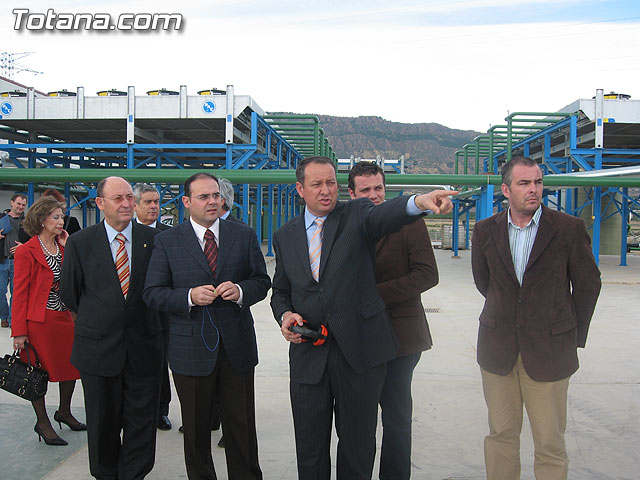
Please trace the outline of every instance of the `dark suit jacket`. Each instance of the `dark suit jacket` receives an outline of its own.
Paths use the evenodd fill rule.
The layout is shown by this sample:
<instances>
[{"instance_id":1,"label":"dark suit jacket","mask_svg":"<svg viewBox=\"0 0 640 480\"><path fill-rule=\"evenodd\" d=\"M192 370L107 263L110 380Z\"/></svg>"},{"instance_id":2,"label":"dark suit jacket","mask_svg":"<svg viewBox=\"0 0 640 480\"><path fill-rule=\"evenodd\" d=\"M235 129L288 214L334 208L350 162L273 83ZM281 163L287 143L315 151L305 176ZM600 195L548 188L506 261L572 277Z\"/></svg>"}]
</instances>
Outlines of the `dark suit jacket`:
<instances>
[{"instance_id":1,"label":"dark suit jacket","mask_svg":"<svg viewBox=\"0 0 640 480\"><path fill-rule=\"evenodd\" d=\"M142 292L155 236L158 231L133 221L132 228L131 274L129 291L126 301L122 293L103 222L81 230L68 238L63 263L60 293L63 301L71 311L77 313L71 363L82 373L101 376L116 376L122 372L126 362L136 375L150 375L159 371L162 364L162 350L160 322L156 311L147 307L142 298Z\"/></svg>"},{"instance_id":2,"label":"dark suit jacket","mask_svg":"<svg viewBox=\"0 0 640 480\"><path fill-rule=\"evenodd\" d=\"M159 311L159 314L161 325L164 335L168 335L169 328L170 318L169 314L165 312ZM168 225L161 223L159 219L156 222L155 227L159 232L168 230L173 227Z\"/></svg>"},{"instance_id":3,"label":"dark suit jacket","mask_svg":"<svg viewBox=\"0 0 640 480\"><path fill-rule=\"evenodd\" d=\"M63 221L64 219L64 229L71 235L81 230L81 228L77 219L71 215L67 216L65 215Z\"/></svg>"},{"instance_id":4,"label":"dark suit jacket","mask_svg":"<svg viewBox=\"0 0 640 480\"><path fill-rule=\"evenodd\" d=\"M276 267L271 304L277 322L285 311L296 312L313 325L325 324L352 368L359 373L396 357L395 339L382 301L375 287L375 244L380 238L420 218L408 216L405 210L408 197L401 196L376 206L367 199L358 199L348 202L338 202L334 210L327 216L323 228L323 241L318 283L312 277L308 254L308 246L303 215L297 216L275 232ZM308 384L318 384L324 371L328 352L328 344L316 347L306 343L296 344L290 344L290 376L292 381Z\"/></svg>"},{"instance_id":5,"label":"dark suit jacket","mask_svg":"<svg viewBox=\"0 0 640 480\"><path fill-rule=\"evenodd\" d=\"M158 235L147 276L144 297L147 304L170 314L169 362L171 369L178 374L193 376L205 376L211 373L215 365L218 349L213 350L219 340L218 331L230 364L239 372L247 371L258 363L256 339L251 312L249 307L265 298L271 284L255 232L245 224L234 222L220 222L218 259L215 280L189 220ZM239 285L243 292L243 304L242 309L234 302L217 299L207 308L195 306L189 310L188 301L188 289L206 284L217 285L225 281L231 281Z\"/></svg>"},{"instance_id":6,"label":"dark suit jacket","mask_svg":"<svg viewBox=\"0 0 640 480\"><path fill-rule=\"evenodd\" d=\"M232 214L229 214L226 219L223 220L234 222L241 223L245 224L244 223L244 222L236 217Z\"/></svg>"},{"instance_id":7,"label":"dark suit jacket","mask_svg":"<svg viewBox=\"0 0 640 480\"><path fill-rule=\"evenodd\" d=\"M404 226L400 231L389 234L377 243L375 267L376 275L376 287L386 306L391 323L398 342L398 356L404 356L429 349L433 345L424 309L420 297L421 293L437 285L439 280L437 266L430 239L425 223L421 220Z\"/></svg>"},{"instance_id":8,"label":"dark suit jacket","mask_svg":"<svg viewBox=\"0 0 640 480\"><path fill-rule=\"evenodd\" d=\"M556 381L574 374L578 367L577 347L584 347L590 322L600 290L600 274L590 248L590 240L582 220L543 206L538 230L523 278L522 287L518 283L509 247L507 210L477 223L473 232L472 264L474 280L479 291L486 299L480 318L477 355L478 362L483 369L498 375L506 375L511 371L520 352L526 372L534 381Z\"/></svg>"}]
</instances>

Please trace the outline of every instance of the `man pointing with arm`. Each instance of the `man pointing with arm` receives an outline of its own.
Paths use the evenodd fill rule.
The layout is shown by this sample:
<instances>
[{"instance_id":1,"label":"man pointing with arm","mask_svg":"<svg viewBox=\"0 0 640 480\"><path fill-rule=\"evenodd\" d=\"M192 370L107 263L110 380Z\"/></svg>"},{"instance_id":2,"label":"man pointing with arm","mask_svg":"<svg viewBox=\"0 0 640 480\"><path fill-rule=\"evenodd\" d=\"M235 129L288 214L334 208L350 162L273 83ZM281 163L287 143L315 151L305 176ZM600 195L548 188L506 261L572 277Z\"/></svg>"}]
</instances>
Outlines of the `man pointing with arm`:
<instances>
[{"instance_id":1,"label":"man pointing with arm","mask_svg":"<svg viewBox=\"0 0 640 480\"><path fill-rule=\"evenodd\" d=\"M418 219L425 210L446 214L453 208L449 197L457 192L437 191L414 197L403 196L375 206L365 198L345 203L337 201L337 183L335 165L327 157L308 157L300 162L296 172L298 193L306 202L305 213L291 220L275 233L276 265L271 306L284 337L290 342L290 390L295 432L299 479L329 479L331 474L330 447L331 424L335 408L337 433L339 437L337 467L339 479L370 479L375 455L375 436L378 403L388 361L396 356L395 341L384 304L375 287L375 244L380 238ZM323 345L314 345L288 329L295 324L318 328L323 324L329 334Z\"/></svg>"}]
</instances>

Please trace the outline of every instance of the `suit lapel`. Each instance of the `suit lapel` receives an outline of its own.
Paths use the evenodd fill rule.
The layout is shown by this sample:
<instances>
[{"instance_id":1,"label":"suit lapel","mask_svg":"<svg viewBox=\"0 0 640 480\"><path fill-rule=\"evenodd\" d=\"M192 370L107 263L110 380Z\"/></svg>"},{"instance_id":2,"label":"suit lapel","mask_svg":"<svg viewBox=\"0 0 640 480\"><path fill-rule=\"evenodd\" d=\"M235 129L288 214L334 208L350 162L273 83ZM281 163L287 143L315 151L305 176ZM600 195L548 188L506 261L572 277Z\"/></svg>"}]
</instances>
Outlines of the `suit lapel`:
<instances>
[{"instance_id":1,"label":"suit lapel","mask_svg":"<svg viewBox=\"0 0 640 480\"><path fill-rule=\"evenodd\" d=\"M218 256L216 268L216 273L220 272L224 266L224 265L236 236L237 230L233 229L228 222L220 221L219 223Z\"/></svg>"},{"instance_id":2,"label":"suit lapel","mask_svg":"<svg viewBox=\"0 0 640 480\"><path fill-rule=\"evenodd\" d=\"M495 217L495 222L492 237L496 245L497 250L507 270L514 281L519 284L516 274L509 242L508 225L507 215L509 210L505 210L502 214Z\"/></svg>"},{"instance_id":3,"label":"suit lapel","mask_svg":"<svg viewBox=\"0 0 640 480\"><path fill-rule=\"evenodd\" d=\"M37 235L31 238L36 241L30 241L25 244L32 250L32 256L42 265L47 268L50 268L46 260L38 239Z\"/></svg>"},{"instance_id":4,"label":"suit lapel","mask_svg":"<svg viewBox=\"0 0 640 480\"><path fill-rule=\"evenodd\" d=\"M129 292L136 288L137 283L144 280L144 279L140 272L144 271L144 266L151 248L146 240L141 227L134 221L132 229L132 246L131 244L132 257L130 260L131 269L130 286ZM132 297L129 294L127 298Z\"/></svg>"},{"instance_id":5,"label":"suit lapel","mask_svg":"<svg viewBox=\"0 0 640 480\"><path fill-rule=\"evenodd\" d=\"M95 230L95 236L90 248L100 264L106 266L102 270L107 280L107 284L113 289L115 289L119 292L123 302L124 302L124 298L119 280L117 274L111 250L109 244L103 220Z\"/></svg>"},{"instance_id":6,"label":"suit lapel","mask_svg":"<svg viewBox=\"0 0 640 480\"><path fill-rule=\"evenodd\" d=\"M540 223L525 271L525 276L527 271L531 267L544 251L557 231L557 227L554 225L552 216L548 208L543 206L542 214L540 217Z\"/></svg>"},{"instance_id":7,"label":"suit lapel","mask_svg":"<svg viewBox=\"0 0 640 480\"><path fill-rule=\"evenodd\" d=\"M309 251L304 218L304 213L292 219L293 235L294 233L293 244L303 266L304 270L309 277L312 278L309 256Z\"/></svg>"},{"instance_id":8,"label":"suit lapel","mask_svg":"<svg viewBox=\"0 0 640 480\"><path fill-rule=\"evenodd\" d=\"M191 255L193 259L202 269L206 271L213 280L211 269L207 261L201 246L197 238L190 221L186 221L181 231L183 239L182 244L185 250Z\"/></svg>"},{"instance_id":9,"label":"suit lapel","mask_svg":"<svg viewBox=\"0 0 640 480\"><path fill-rule=\"evenodd\" d=\"M329 257L332 246L334 242L339 222L342 217L342 213L345 205L341 202L338 202L333 210L327 217L323 225L322 240L322 246L319 273L319 277L321 277L325 266Z\"/></svg>"}]
</instances>

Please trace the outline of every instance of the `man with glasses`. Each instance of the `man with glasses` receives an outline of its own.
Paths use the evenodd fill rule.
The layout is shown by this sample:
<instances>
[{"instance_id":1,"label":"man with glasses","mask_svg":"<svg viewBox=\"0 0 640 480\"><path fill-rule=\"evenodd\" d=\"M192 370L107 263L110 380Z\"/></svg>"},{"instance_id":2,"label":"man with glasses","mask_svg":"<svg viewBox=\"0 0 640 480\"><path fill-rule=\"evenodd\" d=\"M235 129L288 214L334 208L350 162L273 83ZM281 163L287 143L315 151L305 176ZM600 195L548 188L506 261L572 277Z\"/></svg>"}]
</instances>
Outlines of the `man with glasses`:
<instances>
[{"instance_id":1,"label":"man with glasses","mask_svg":"<svg viewBox=\"0 0 640 480\"><path fill-rule=\"evenodd\" d=\"M186 180L182 200L190 215L189 220L157 236L145 285L144 298L148 304L170 315L169 362L181 406L184 435L184 451L187 474L190 479L217 479L211 452L211 430L212 408L216 397L220 404L228 477L232 479L263 479L259 464L255 423L254 370L258 362L256 338L250 307L265 298L271 284L255 231L241 222L220 221L222 201L217 178L207 173L197 173Z\"/></svg>"},{"instance_id":2,"label":"man with glasses","mask_svg":"<svg viewBox=\"0 0 640 480\"><path fill-rule=\"evenodd\" d=\"M80 231L69 238L65 248L60 291L62 300L75 318L75 333L71 361L80 373L84 391L88 436L90 473L97 479L143 479L152 469L154 464L162 356L162 339L158 314L143 302L142 293L156 230L133 221L134 196L129 182L119 177L110 177L100 181L97 187L96 205L104 213L104 221Z\"/></svg>"}]
</instances>

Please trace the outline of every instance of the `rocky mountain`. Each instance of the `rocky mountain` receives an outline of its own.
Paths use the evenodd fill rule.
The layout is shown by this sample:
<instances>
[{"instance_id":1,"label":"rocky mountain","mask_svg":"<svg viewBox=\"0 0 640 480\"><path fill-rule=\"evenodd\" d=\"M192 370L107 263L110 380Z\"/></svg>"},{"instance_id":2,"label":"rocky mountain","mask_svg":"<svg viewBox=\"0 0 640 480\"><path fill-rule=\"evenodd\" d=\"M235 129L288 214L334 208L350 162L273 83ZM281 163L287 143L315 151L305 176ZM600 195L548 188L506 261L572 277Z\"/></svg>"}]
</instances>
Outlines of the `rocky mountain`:
<instances>
[{"instance_id":1,"label":"rocky mountain","mask_svg":"<svg viewBox=\"0 0 640 480\"><path fill-rule=\"evenodd\" d=\"M327 135L338 158L348 158L352 155L362 158L374 158L378 155L394 159L404 155L408 173L454 173L455 151L473 140L480 132L452 129L436 123L409 124L389 121L377 116L341 117L325 115L318 115L321 126Z\"/></svg>"}]
</instances>

